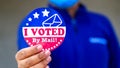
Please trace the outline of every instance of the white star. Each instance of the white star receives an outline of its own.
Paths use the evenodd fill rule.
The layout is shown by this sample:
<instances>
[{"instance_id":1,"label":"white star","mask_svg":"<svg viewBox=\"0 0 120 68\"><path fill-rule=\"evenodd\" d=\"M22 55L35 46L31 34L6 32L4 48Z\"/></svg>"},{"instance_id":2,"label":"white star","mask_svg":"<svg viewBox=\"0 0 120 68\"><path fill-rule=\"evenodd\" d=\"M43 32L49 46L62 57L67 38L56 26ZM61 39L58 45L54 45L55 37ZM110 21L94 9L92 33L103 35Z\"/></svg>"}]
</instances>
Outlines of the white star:
<instances>
[{"instance_id":1,"label":"white star","mask_svg":"<svg viewBox=\"0 0 120 68\"><path fill-rule=\"evenodd\" d=\"M46 10L42 11L43 15L43 17L46 16L48 17L48 15L50 12L45 9Z\"/></svg>"},{"instance_id":2,"label":"white star","mask_svg":"<svg viewBox=\"0 0 120 68\"><path fill-rule=\"evenodd\" d=\"M34 15L33 13L34 18L39 18L39 15L36 11Z\"/></svg>"},{"instance_id":3,"label":"white star","mask_svg":"<svg viewBox=\"0 0 120 68\"><path fill-rule=\"evenodd\" d=\"M32 21L32 18L28 18L28 21Z\"/></svg>"},{"instance_id":4,"label":"white star","mask_svg":"<svg viewBox=\"0 0 120 68\"><path fill-rule=\"evenodd\" d=\"M26 23L26 26L30 25L28 24L30 23Z\"/></svg>"}]
</instances>

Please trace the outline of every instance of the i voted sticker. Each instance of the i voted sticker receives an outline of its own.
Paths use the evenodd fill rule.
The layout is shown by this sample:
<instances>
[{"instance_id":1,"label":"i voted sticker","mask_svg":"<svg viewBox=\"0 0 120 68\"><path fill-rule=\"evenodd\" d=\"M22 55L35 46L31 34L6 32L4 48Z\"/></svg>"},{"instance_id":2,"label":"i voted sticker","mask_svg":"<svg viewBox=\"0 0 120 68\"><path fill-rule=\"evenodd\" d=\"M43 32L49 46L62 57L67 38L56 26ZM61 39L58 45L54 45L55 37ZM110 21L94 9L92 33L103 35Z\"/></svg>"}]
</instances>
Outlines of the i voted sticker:
<instances>
[{"instance_id":1,"label":"i voted sticker","mask_svg":"<svg viewBox=\"0 0 120 68\"><path fill-rule=\"evenodd\" d=\"M53 50L60 46L64 40L66 33L66 28L65 23L61 16L60 15L59 13L54 10L49 8L40 8L33 10L30 14L29 13L27 17L26 15L26 18L22 21L21 25L22 24L21 28L23 37L27 44L30 46L42 45L44 50Z\"/></svg>"}]
</instances>

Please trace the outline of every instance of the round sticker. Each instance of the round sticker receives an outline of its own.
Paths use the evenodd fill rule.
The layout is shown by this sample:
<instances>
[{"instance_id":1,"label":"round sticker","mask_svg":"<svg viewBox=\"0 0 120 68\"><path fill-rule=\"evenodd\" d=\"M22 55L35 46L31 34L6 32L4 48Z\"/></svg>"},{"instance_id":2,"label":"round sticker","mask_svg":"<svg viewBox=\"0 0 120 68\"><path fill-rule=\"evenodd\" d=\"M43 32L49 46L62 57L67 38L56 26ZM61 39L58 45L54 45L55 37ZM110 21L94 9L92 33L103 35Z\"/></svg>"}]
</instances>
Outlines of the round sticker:
<instances>
[{"instance_id":1,"label":"round sticker","mask_svg":"<svg viewBox=\"0 0 120 68\"><path fill-rule=\"evenodd\" d=\"M66 33L66 28L65 23L61 16L60 15L59 13L54 10L49 8L39 8L34 10L29 14L28 14L24 20L23 20L21 24L22 24L21 28L23 37L26 42L29 46L42 45L44 50L53 50L57 48L57 47L61 45L64 40Z\"/></svg>"}]
</instances>

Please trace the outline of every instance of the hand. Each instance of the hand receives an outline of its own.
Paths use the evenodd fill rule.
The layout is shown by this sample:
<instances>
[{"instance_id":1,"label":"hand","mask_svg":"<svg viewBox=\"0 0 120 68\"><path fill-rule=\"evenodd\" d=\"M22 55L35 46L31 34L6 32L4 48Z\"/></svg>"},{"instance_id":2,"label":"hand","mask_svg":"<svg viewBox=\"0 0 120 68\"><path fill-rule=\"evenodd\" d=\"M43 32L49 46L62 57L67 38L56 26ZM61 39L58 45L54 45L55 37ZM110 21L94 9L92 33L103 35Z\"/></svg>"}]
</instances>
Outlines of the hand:
<instances>
[{"instance_id":1,"label":"hand","mask_svg":"<svg viewBox=\"0 0 120 68\"><path fill-rule=\"evenodd\" d=\"M18 68L49 68L49 66L47 66L48 64L51 60L50 53L51 55L50 51L44 51L42 50L42 46L35 46L31 47L25 48L17 52L15 57L18 64Z\"/></svg>"}]
</instances>

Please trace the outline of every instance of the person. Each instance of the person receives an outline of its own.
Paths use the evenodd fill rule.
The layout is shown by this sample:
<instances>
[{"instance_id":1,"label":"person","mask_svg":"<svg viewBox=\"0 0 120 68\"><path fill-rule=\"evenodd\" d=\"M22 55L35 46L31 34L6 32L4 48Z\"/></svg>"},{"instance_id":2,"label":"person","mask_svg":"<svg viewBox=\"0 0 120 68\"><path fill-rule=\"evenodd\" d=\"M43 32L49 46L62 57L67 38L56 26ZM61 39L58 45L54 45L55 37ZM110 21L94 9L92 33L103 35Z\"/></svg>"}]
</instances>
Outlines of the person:
<instances>
[{"instance_id":1,"label":"person","mask_svg":"<svg viewBox=\"0 0 120 68\"><path fill-rule=\"evenodd\" d=\"M49 8L51 8L55 10L61 14L66 23L66 28L67 30L65 39L62 45L51 53L50 51L42 51L42 46L38 46L28 47L28 45L24 42L26 41L21 40L21 34L18 30L18 46L19 50L16 54L16 59L18 64L18 68L59 68L120 68L119 65L119 46L117 40L110 22L104 15L98 14L87 10L85 6L78 0L49 0ZM52 61L51 59L52 57Z\"/></svg>"}]
</instances>

